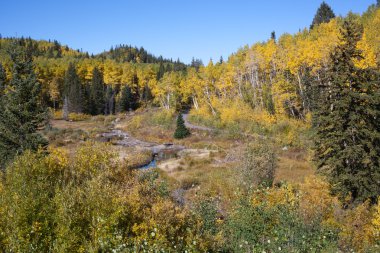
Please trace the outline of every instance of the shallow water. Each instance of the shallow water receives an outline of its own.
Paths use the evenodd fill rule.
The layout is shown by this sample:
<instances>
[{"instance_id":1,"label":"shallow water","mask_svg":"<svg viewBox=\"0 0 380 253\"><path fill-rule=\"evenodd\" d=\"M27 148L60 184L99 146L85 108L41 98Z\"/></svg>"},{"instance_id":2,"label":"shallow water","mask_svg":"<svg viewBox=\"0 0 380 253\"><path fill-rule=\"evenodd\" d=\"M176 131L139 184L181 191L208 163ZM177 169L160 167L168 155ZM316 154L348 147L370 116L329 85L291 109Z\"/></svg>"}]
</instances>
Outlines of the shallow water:
<instances>
[{"instance_id":1,"label":"shallow water","mask_svg":"<svg viewBox=\"0 0 380 253\"><path fill-rule=\"evenodd\" d=\"M145 169L155 168L157 167L157 163L156 158L153 158L153 159L150 163L139 168L140 169L144 170Z\"/></svg>"}]
</instances>

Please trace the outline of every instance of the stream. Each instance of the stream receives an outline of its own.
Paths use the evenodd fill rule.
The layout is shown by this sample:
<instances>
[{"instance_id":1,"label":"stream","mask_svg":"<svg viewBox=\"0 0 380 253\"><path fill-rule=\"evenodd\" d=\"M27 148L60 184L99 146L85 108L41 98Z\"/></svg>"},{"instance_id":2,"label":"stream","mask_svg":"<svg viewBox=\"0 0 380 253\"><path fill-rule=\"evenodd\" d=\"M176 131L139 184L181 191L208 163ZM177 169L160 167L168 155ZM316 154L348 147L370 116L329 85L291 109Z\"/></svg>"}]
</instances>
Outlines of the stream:
<instances>
[{"instance_id":1,"label":"stream","mask_svg":"<svg viewBox=\"0 0 380 253\"><path fill-rule=\"evenodd\" d=\"M133 147L152 152L153 156L151 162L147 164L138 168L139 169L146 169L153 168L157 167L157 162L159 161L166 160L172 158L177 158L180 151L185 150L185 146L177 145L171 143L159 144L151 142L142 141L133 137L126 132L118 129L112 129L111 131L101 134L101 141L106 142L110 142L114 145L125 147Z\"/></svg>"}]
</instances>

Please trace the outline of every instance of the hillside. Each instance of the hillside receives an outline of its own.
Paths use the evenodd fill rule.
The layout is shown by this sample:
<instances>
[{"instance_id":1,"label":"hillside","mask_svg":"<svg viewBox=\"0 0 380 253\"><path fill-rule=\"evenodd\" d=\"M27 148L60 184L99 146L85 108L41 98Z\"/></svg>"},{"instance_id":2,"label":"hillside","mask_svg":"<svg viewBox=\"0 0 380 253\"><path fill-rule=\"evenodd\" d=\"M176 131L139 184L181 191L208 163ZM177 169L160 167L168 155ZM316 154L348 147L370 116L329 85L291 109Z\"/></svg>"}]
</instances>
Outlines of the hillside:
<instances>
[{"instance_id":1,"label":"hillside","mask_svg":"<svg viewBox=\"0 0 380 253\"><path fill-rule=\"evenodd\" d=\"M380 241L380 1L361 15L351 13L339 18L327 3L322 2L310 26L294 34L271 35L268 40L240 48L225 61L203 63L195 58L189 65L149 53L142 47L119 45L97 55L72 49L55 41L39 41L28 38L0 38L0 252L281 252L378 252Z\"/></svg>"}]
</instances>

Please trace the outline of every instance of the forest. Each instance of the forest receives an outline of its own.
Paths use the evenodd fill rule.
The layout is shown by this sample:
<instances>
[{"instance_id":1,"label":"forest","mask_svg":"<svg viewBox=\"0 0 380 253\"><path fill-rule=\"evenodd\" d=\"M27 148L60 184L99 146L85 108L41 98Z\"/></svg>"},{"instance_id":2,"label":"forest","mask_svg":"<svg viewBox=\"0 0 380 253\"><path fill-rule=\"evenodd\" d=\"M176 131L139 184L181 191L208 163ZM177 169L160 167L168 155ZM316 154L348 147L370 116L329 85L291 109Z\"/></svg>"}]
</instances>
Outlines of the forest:
<instances>
[{"instance_id":1,"label":"forest","mask_svg":"<svg viewBox=\"0 0 380 253\"><path fill-rule=\"evenodd\" d=\"M154 55L143 48L122 44L96 55L73 49L56 41L35 40L31 38L0 37L0 252L380 252L380 1L362 14L348 13L345 17L335 15L332 7L323 2L318 9L311 25L294 34L277 35L269 31L267 40L240 48L226 59L211 60L206 64L195 57L190 64ZM159 158L161 152L156 147L165 150L180 148L172 158ZM152 162L153 166L147 170L143 167Z\"/></svg>"}]
</instances>

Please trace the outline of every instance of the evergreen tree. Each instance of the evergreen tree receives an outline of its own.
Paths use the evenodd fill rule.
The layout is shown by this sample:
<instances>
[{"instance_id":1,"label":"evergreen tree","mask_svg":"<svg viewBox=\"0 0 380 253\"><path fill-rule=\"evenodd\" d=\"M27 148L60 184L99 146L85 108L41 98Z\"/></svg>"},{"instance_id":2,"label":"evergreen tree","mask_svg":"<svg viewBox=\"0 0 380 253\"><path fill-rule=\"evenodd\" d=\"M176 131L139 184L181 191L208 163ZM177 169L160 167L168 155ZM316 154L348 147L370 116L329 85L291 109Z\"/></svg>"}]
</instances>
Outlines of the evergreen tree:
<instances>
[{"instance_id":1,"label":"evergreen tree","mask_svg":"<svg viewBox=\"0 0 380 253\"><path fill-rule=\"evenodd\" d=\"M180 113L177 118L177 126L174 134L174 138L178 139L182 139L190 135L190 131L186 128L184 120L182 114Z\"/></svg>"},{"instance_id":2,"label":"evergreen tree","mask_svg":"<svg viewBox=\"0 0 380 253\"><path fill-rule=\"evenodd\" d=\"M318 9L311 24L310 29L313 29L313 27L322 23L328 23L331 19L335 18L335 15L331 7L323 1L319 8Z\"/></svg>"},{"instance_id":3,"label":"evergreen tree","mask_svg":"<svg viewBox=\"0 0 380 253\"><path fill-rule=\"evenodd\" d=\"M143 103L149 103L147 102L153 99L153 96L150 88L148 84L147 84L143 87L142 94L142 98L141 100L145 102Z\"/></svg>"},{"instance_id":4,"label":"evergreen tree","mask_svg":"<svg viewBox=\"0 0 380 253\"><path fill-rule=\"evenodd\" d=\"M2 65L0 62L0 99L1 97L4 93L5 87L6 78L6 74L5 70Z\"/></svg>"},{"instance_id":5,"label":"evergreen tree","mask_svg":"<svg viewBox=\"0 0 380 253\"><path fill-rule=\"evenodd\" d=\"M162 78L165 72L165 68L162 62L160 62L159 67L159 69L157 73L157 78L155 79L160 80Z\"/></svg>"},{"instance_id":6,"label":"evergreen tree","mask_svg":"<svg viewBox=\"0 0 380 253\"><path fill-rule=\"evenodd\" d=\"M322 94L315 116L316 138L315 156L319 170L327 175L331 182L334 191L342 197L351 195L352 201L359 202L368 199L375 201L380 194L380 110L379 73L369 69L360 69L355 65L355 61L362 59L361 51L356 48L363 34L363 30L353 16L349 16L344 22L341 32L341 42L335 49L331 56L331 65L328 72L328 79L325 85L319 90Z\"/></svg>"},{"instance_id":7,"label":"evergreen tree","mask_svg":"<svg viewBox=\"0 0 380 253\"><path fill-rule=\"evenodd\" d=\"M81 113L83 112L83 92L81 83L79 78L76 72L75 65L71 63L70 63L68 68L65 74L64 83L65 91L65 95L63 96L67 97L68 103L68 111L70 112Z\"/></svg>"},{"instance_id":8,"label":"evergreen tree","mask_svg":"<svg viewBox=\"0 0 380 253\"><path fill-rule=\"evenodd\" d=\"M47 108L42 105L40 97L41 93L41 86L38 82L33 69L33 65L32 56L28 54L16 45L12 45L9 53L13 64L12 71L12 78L9 83L9 91L1 96L0 105L0 167L4 167L7 163L13 159L15 155L20 154L27 150L35 150L46 147L48 143L38 131L47 123L48 117L48 113Z\"/></svg>"},{"instance_id":9,"label":"evergreen tree","mask_svg":"<svg viewBox=\"0 0 380 253\"><path fill-rule=\"evenodd\" d=\"M275 31L272 31L271 34L271 41L272 39L275 43L276 41L276 35Z\"/></svg>"},{"instance_id":10,"label":"evergreen tree","mask_svg":"<svg viewBox=\"0 0 380 253\"><path fill-rule=\"evenodd\" d=\"M121 95L119 107L120 107L120 111L123 112L130 111L128 110L132 109L133 100L133 96L131 90L131 88L127 85L121 89Z\"/></svg>"},{"instance_id":11,"label":"evergreen tree","mask_svg":"<svg viewBox=\"0 0 380 253\"><path fill-rule=\"evenodd\" d=\"M99 71L99 69L95 67L92 73L93 78L92 78L90 90L90 106L89 110L92 115L98 115L103 113L104 111L105 99L105 86L103 78L103 74Z\"/></svg>"}]
</instances>

